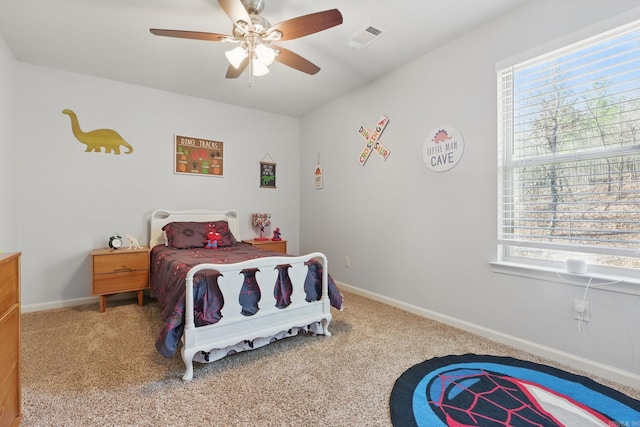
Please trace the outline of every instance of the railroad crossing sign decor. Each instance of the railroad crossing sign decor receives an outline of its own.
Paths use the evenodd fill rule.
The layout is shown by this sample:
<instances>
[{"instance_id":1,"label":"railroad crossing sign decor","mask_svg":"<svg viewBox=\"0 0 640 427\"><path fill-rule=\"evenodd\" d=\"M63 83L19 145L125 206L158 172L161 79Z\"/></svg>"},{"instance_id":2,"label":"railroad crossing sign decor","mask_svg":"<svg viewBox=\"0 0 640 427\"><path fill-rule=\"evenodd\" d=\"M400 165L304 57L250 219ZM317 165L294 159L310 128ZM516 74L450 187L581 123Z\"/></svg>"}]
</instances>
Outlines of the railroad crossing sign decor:
<instances>
[{"instance_id":1,"label":"railroad crossing sign decor","mask_svg":"<svg viewBox=\"0 0 640 427\"><path fill-rule=\"evenodd\" d=\"M388 123L389 119L382 115L376 124L373 132L368 129L363 125L360 126L358 132L365 141L365 145L358 159L359 165L364 166L371 152L375 151L385 162L390 153L388 149L379 141L380 137Z\"/></svg>"}]
</instances>

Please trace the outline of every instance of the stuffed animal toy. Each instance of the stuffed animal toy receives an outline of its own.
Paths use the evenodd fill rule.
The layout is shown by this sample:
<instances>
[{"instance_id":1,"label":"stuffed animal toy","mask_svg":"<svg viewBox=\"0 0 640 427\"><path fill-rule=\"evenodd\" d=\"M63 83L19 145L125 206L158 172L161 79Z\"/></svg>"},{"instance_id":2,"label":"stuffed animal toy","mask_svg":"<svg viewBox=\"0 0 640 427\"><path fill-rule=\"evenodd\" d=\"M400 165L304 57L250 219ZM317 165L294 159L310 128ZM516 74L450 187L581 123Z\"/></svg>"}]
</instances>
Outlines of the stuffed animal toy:
<instances>
[{"instance_id":1,"label":"stuffed animal toy","mask_svg":"<svg viewBox=\"0 0 640 427\"><path fill-rule=\"evenodd\" d=\"M207 234L207 238L205 241L206 245L205 248L208 249L216 249L218 246L218 242L221 238L221 236L219 233L215 232L215 229L211 229Z\"/></svg>"},{"instance_id":2,"label":"stuffed animal toy","mask_svg":"<svg viewBox=\"0 0 640 427\"><path fill-rule=\"evenodd\" d=\"M277 227L273 232L273 236L272 240L275 241L280 241L281 239L281 233L279 227Z\"/></svg>"}]
</instances>

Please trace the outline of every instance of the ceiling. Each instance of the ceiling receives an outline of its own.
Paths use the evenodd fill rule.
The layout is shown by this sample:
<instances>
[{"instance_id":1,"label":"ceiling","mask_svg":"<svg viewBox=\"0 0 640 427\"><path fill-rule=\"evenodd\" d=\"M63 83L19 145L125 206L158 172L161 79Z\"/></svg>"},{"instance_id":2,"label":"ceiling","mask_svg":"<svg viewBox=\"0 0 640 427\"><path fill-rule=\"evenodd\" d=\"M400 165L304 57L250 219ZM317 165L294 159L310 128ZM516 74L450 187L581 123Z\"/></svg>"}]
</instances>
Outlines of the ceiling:
<instances>
[{"instance_id":1,"label":"ceiling","mask_svg":"<svg viewBox=\"0 0 640 427\"><path fill-rule=\"evenodd\" d=\"M305 74L279 63L273 63L267 76L256 77L253 86L249 87L248 69L237 79L225 79L228 63L223 52L236 46L224 43L153 36L149 31L150 27L232 34L232 23L216 0L0 0L0 33L17 60L211 100L296 117L301 117L329 102L370 82L455 37L523 3L528 0L266 0L262 15L273 24L302 15L337 8L343 15L343 24L299 39L280 42L281 46L293 51L319 66L321 71L314 75ZM385 32L362 51L347 46L354 35L370 25Z\"/></svg>"}]
</instances>

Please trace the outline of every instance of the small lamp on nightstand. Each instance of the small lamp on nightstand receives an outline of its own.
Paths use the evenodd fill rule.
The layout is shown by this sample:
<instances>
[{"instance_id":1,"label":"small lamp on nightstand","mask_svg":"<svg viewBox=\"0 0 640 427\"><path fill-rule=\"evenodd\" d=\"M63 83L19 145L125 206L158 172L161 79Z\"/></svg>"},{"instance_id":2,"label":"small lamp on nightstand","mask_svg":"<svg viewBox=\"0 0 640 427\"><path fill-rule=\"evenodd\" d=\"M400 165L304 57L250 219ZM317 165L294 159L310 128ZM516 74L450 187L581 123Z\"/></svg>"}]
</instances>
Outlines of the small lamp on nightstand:
<instances>
[{"instance_id":1,"label":"small lamp on nightstand","mask_svg":"<svg viewBox=\"0 0 640 427\"><path fill-rule=\"evenodd\" d=\"M270 213L252 213L252 225L260 228L260 237L255 239L261 241L268 240L268 238L263 237L264 228L270 225Z\"/></svg>"}]
</instances>

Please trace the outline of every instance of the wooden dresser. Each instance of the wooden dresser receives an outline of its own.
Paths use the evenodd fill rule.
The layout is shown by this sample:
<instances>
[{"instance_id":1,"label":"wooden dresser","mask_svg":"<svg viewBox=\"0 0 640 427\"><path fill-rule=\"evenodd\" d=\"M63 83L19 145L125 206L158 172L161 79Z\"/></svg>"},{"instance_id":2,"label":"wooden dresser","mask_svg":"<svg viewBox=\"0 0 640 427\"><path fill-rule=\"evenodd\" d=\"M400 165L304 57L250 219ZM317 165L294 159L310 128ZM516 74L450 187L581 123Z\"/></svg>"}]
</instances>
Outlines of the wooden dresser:
<instances>
[{"instance_id":1,"label":"wooden dresser","mask_svg":"<svg viewBox=\"0 0 640 427\"><path fill-rule=\"evenodd\" d=\"M0 383L0 427L11 426L17 426L20 422L22 416L21 405L21 368L20 361L21 357L20 324L20 259L21 253L12 253L8 254L0 254L0 344Z\"/></svg>"}]
</instances>

